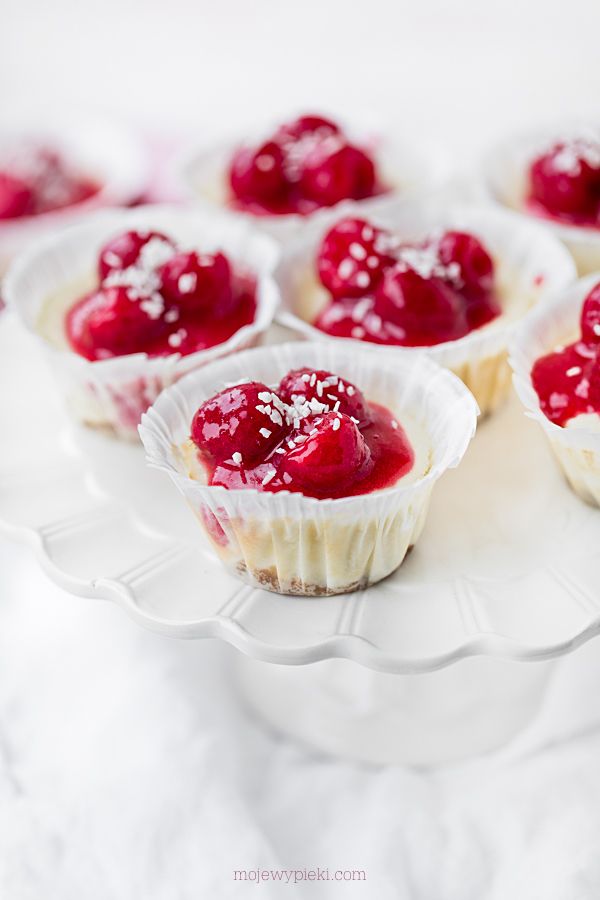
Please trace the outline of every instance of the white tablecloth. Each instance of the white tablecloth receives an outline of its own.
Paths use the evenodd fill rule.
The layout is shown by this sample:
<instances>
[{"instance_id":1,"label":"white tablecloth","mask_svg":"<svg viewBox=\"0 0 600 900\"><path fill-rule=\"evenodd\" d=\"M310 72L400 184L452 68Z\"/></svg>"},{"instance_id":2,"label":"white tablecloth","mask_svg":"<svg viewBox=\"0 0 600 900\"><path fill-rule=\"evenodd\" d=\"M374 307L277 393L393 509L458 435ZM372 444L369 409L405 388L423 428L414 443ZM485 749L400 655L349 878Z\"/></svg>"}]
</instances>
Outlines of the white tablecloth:
<instances>
[{"instance_id":1,"label":"white tablecloth","mask_svg":"<svg viewBox=\"0 0 600 900\"><path fill-rule=\"evenodd\" d=\"M26 548L2 542L0 552L0 897L7 900L186 900L254 897L343 898L353 896L397 900L597 900L600 890L600 648L596 641L561 662L537 721L509 747L486 758L435 771L372 767L332 760L267 731L241 708L230 673L234 651L217 642L178 642L143 631L111 604L71 597L49 583ZM242 883L234 880L233 870L318 869L365 871L365 882Z\"/></svg>"}]
</instances>

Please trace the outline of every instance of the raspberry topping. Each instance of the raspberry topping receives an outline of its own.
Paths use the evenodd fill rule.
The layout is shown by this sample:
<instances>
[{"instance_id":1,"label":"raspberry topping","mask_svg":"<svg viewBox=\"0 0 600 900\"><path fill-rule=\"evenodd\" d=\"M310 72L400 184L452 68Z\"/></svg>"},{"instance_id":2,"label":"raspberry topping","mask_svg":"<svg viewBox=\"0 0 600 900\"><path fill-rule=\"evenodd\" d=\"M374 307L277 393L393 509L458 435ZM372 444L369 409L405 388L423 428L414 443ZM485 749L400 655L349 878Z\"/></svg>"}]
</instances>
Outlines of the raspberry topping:
<instances>
[{"instance_id":1,"label":"raspberry topping","mask_svg":"<svg viewBox=\"0 0 600 900\"><path fill-rule=\"evenodd\" d=\"M132 230L119 235L107 242L100 250L98 267L99 271L99 276L102 281L113 271L119 271L135 265L138 261L142 250L152 241L159 245L166 244L167 253L172 252L173 244L165 235L154 231L136 231Z\"/></svg>"},{"instance_id":2,"label":"raspberry topping","mask_svg":"<svg viewBox=\"0 0 600 900\"><path fill-rule=\"evenodd\" d=\"M9 219L38 214L66 207L84 201L98 192L100 186L79 173L55 151L33 145L25 141L19 141L4 147L0 164L0 219Z\"/></svg>"},{"instance_id":3,"label":"raspberry topping","mask_svg":"<svg viewBox=\"0 0 600 900\"><path fill-rule=\"evenodd\" d=\"M465 232L449 231L417 243L408 243L362 219L347 218L337 223L324 237L317 256L317 265L320 279L333 298L314 321L316 327L334 336L355 338L376 343L416 346L432 345L459 338L497 317L502 312L494 291L494 264L483 244L474 236Z\"/></svg>"},{"instance_id":4,"label":"raspberry topping","mask_svg":"<svg viewBox=\"0 0 600 900\"><path fill-rule=\"evenodd\" d=\"M312 493L327 492L331 485L337 485L338 489L348 487L361 480L372 471L374 464L370 450L363 436L352 419L345 415L338 416L332 412L319 417L311 417L306 421L307 439L284 456L280 471L303 490Z\"/></svg>"},{"instance_id":5,"label":"raspberry topping","mask_svg":"<svg viewBox=\"0 0 600 900\"><path fill-rule=\"evenodd\" d=\"M442 264L450 270L454 263L459 267L454 283L467 303L466 313L469 330L480 327L499 315L501 311L493 296L494 278L494 265L491 257L481 242L474 236L464 232L450 231L443 234L438 243L437 250Z\"/></svg>"},{"instance_id":6,"label":"raspberry topping","mask_svg":"<svg viewBox=\"0 0 600 900\"><path fill-rule=\"evenodd\" d=\"M0 219L5 219L14 218L25 215L33 211L34 203L34 199L32 191L25 181L6 172L0 172Z\"/></svg>"},{"instance_id":7,"label":"raspberry topping","mask_svg":"<svg viewBox=\"0 0 600 900\"><path fill-rule=\"evenodd\" d=\"M254 320L256 309L256 287L254 278L248 273L234 270L223 252L205 254L195 251L182 251L169 237L157 232L128 231L110 240L101 250L98 265L101 277L99 289L75 303L66 318L67 337L74 350L91 360L144 351L153 357L179 353L183 355L208 348L225 341L241 328Z\"/></svg>"},{"instance_id":8,"label":"raspberry topping","mask_svg":"<svg viewBox=\"0 0 600 900\"><path fill-rule=\"evenodd\" d=\"M447 231L440 238L437 245L437 251L442 265L449 267L454 263L458 265L459 269L456 278L460 281L461 291L466 298L476 300L489 293L493 289L494 273L494 266L491 257L481 242L475 236L468 233L456 231Z\"/></svg>"},{"instance_id":9,"label":"raspberry topping","mask_svg":"<svg viewBox=\"0 0 600 900\"><path fill-rule=\"evenodd\" d=\"M386 271L382 282L375 296L374 311L392 327L400 329L404 343L411 345L428 345L457 339L468 332L464 305L456 292L440 278L433 277L427 278L400 263Z\"/></svg>"},{"instance_id":10,"label":"raspberry topping","mask_svg":"<svg viewBox=\"0 0 600 900\"><path fill-rule=\"evenodd\" d=\"M314 400L329 405L334 413L339 412L354 419L357 424L364 426L369 420L367 405L363 394L354 385L338 376L324 370L313 370L306 367L289 372L281 381L278 388L278 394L287 403L291 405L294 401L294 397L303 397L309 401Z\"/></svg>"},{"instance_id":11,"label":"raspberry topping","mask_svg":"<svg viewBox=\"0 0 600 900\"><path fill-rule=\"evenodd\" d=\"M374 162L365 150L351 143L337 124L320 116L307 115L279 126L270 137L258 146L249 146L238 149L234 155L229 168L229 180L235 206L258 215L265 214L273 215L295 213L306 215L321 207L331 206L345 199L362 199L384 192L378 181Z\"/></svg>"},{"instance_id":12,"label":"raspberry topping","mask_svg":"<svg viewBox=\"0 0 600 900\"><path fill-rule=\"evenodd\" d=\"M600 142L581 138L577 138L569 141L561 141L555 144L547 151L533 161L530 168L530 202L534 212L538 209L551 215L579 224L600 224Z\"/></svg>"},{"instance_id":13,"label":"raspberry topping","mask_svg":"<svg viewBox=\"0 0 600 900\"><path fill-rule=\"evenodd\" d=\"M542 411L553 423L563 426L576 415L595 413L600 414L600 283L591 290L583 304L581 316L581 339L542 357L535 362L531 372L532 384L538 395Z\"/></svg>"},{"instance_id":14,"label":"raspberry topping","mask_svg":"<svg viewBox=\"0 0 600 900\"><path fill-rule=\"evenodd\" d=\"M130 289L124 286L103 287L80 300L67 314L67 328L73 342L82 354L90 359L99 359L126 354L135 353L139 347L140 342L151 342L161 334L164 324L163 320L151 316L143 300L133 295Z\"/></svg>"},{"instance_id":15,"label":"raspberry topping","mask_svg":"<svg viewBox=\"0 0 600 900\"><path fill-rule=\"evenodd\" d=\"M275 133L275 139L280 142L295 141L308 135L313 135L317 132L321 137L325 137L340 133L340 129L338 125L327 118L316 115L305 115L280 126Z\"/></svg>"},{"instance_id":16,"label":"raspberry topping","mask_svg":"<svg viewBox=\"0 0 600 900\"><path fill-rule=\"evenodd\" d=\"M406 435L388 410L375 404L368 404L360 391L349 382L329 372L303 368L288 373L275 389L258 382L243 383L226 389L204 403L195 414L191 428L191 439L198 449L199 458L207 471L209 484L239 489L252 488L263 491L295 491L323 499L365 493L392 485L412 468L414 455ZM348 413L342 411L342 401L347 403Z\"/></svg>"},{"instance_id":17,"label":"raspberry topping","mask_svg":"<svg viewBox=\"0 0 600 900\"><path fill-rule=\"evenodd\" d=\"M319 206L330 207L346 199L360 200L372 196L375 191L376 176L374 163L368 155L358 148L345 143L336 136L319 142L303 159L300 189L304 196L313 201Z\"/></svg>"},{"instance_id":18,"label":"raspberry topping","mask_svg":"<svg viewBox=\"0 0 600 900\"><path fill-rule=\"evenodd\" d=\"M600 283L593 288L585 299L582 309L581 316L581 326L582 338L586 343L596 344L600 343Z\"/></svg>"},{"instance_id":19,"label":"raspberry topping","mask_svg":"<svg viewBox=\"0 0 600 900\"><path fill-rule=\"evenodd\" d=\"M177 253L161 267L162 294L168 302L177 306L183 311L211 312L215 315L222 317L228 314L235 299L233 288L233 282L230 264L223 253L207 254L200 254L195 251L185 253Z\"/></svg>"},{"instance_id":20,"label":"raspberry topping","mask_svg":"<svg viewBox=\"0 0 600 900\"><path fill-rule=\"evenodd\" d=\"M597 355L591 365L589 372L589 381L588 402L595 412L600 412L600 356Z\"/></svg>"},{"instance_id":21,"label":"raspberry topping","mask_svg":"<svg viewBox=\"0 0 600 900\"><path fill-rule=\"evenodd\" d=\"M247 203L256 203L275 206L285 203L288 186L284 169L285 161L283 148L274 141L268 141L256 149L243 147L234 156L230 171L230 181L233 192L240 201Z\"/></svg>"},{"instance_id":22,"label":"raspberry topping","mask_svg":"<svg viewBox=\"0 0 600 900\"><path fill-rule=\"evenodd\" d=\"M360 297L376 287L382 275L385 266L393 263L393 258L386 249L386 234L362 218L348 218L340 221L329 230L322 241L317 259L319 278L334 298Z\"/></svg>"},{"instance_id":23,"label":"raspberry topping","mask_svg":"<svg viewBox=\"0 0 600 900\"><path fill-rule=\"evenodd\" d=\"M272 405L273 397L269 388L261 382L248 382L223 390L200 407L193 418L191 436L197 447L219 462L230 459L236 464L238 455L247 462L256 461L267 455L283 438L288 428L282 414Z\"/></svg>"}]
</instances>

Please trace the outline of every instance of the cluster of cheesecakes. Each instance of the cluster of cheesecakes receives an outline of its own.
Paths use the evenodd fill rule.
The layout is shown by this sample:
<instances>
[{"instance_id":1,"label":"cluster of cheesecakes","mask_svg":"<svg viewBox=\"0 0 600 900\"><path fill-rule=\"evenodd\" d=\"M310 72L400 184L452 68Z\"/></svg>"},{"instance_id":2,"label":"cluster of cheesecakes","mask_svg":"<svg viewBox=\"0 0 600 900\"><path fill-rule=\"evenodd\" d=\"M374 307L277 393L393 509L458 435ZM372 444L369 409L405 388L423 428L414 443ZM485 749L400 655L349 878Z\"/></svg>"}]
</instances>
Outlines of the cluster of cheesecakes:
<instances>
[{"instance_id":1,"label":"cluster of cheesecakes","mask_svg":"<svg viewBox=\"0 0 600 900\"><path fill-rule=\"evenodd\" d=\"M414 195L427 173L407 148L389 153L382 136L357 132L328 117L310 114L277 124L259 135L189 154L180 170L200 208L152 207L102 214L30 248L14 265L5 284L6 297L45 350L78 420L116 436L136 439L138 427L150 462L167 470L196 514L214 548L229 569L254 584L288 594L323 595L365 588L396 570L421 533L432 488L445 470L459 463L474 432L477 412L492 414L510 390L509 347L518 395L547 432L570 483L584 499L600 504L600 278L574 283L573 234L584 233L587 248L600 241L600 138L583 132L512 144L492 154L485 170L497 206L465 206L428 194ZM0 217L19 218L45 209L44 179L30 186L0 168ZM275 319L309 341L244 350L260 341ZM63 205L82 192L95 193L95 183L74 170L64 175Z\"/></svg>"}]
</instances>

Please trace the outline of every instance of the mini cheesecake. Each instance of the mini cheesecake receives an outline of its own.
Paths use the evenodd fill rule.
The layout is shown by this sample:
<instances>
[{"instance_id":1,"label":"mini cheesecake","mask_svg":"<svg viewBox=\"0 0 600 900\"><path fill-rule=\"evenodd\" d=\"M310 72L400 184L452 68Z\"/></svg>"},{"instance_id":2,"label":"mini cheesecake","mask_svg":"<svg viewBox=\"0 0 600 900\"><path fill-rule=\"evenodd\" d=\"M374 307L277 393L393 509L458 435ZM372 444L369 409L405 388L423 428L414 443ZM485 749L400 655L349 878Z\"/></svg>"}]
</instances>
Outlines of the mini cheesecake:
<instances>
[{"instance_id":1,"label":"mini cheesecake","mask_svg":"<svg viewBox=\"0 0 600 900\"><path fill-rule=\"evenodd\" d=\"M226 568L250 583L279 593L313 596L350 592L375 583L397 569L422 532L431 492L442 472L459 462L475 429L476 403L458 379L426 359L413 357L394 367L365 350L351 352L322 344L297 343L254 349L180 381L175 392L167 390L143 418L140 433L151 465L166 469L184 495Z\"/></svg>"},{"instance_id":2,"label":"mini cheesecake","mask_svg":"<svg viewBox=\"0 0 600 900\"><path fill-rule=\"evenodd\" d=\"M440 208L422 203L403 205L368 217L352 214L336 219L328 228L314 227L312 233L288 249L277 272L283 300L279 321L313 340L324 338L376 347L383 353L396 355L397 351L423 353L454 372L473 393L483 414L491 413L506 397L510 387L510 370L507 364L507 344L513 328L539 299L574 277L574 267L565 250L541 229L518 222L503 212L479 209Z\"/></svg>"},{"instance_id":3,"label":"mini cheesecake","mask_svg":"<svg viewBox=\"0 0 600 900\"><path fill-rule=\"evenodd\" d=\"M160 391L194 369L254 343L271 322L279 297L271 275L278 249L269 238L228 217L181 208L158 206L144 209L114 211L95 216L35 244L14 262L4 284L4 295L27 329L34 335L56 377L69 408L78 421L115 436L136 440L140 417Z\"/></svg>"},{"instance_id":4,"label":"mini cheesecake","mask_svg":"<svg viewBox=\"0 0 600 900\"><path fill-rule=\"evenodd\" d=\"M529 414L541 425L549 440L558 462L572 488L583 500L600 506L600 276L592 275L580 280L546 307L539 309L525 322L517 335L511 351L511 361L515 374L515 387Z\"/></svg>"},{"instance_id":5,"label":"mini cheesecake","mask_svg":"<svg viewBox=\"0 0 600 900\"><path fill-rule=\"evenodd\" d=\"M179 248L168 236L152 231L129 231L115 236L104 245L99 253L97 274L78 284L66 284L43 305L38 322L38 331L47 340L62 349L70 349L92 362L142 352L152 357L167 356L174 353L185 355L209 348L225 341L239 329L253 321L256 312L255 279L251 273L234 269L224 252L207 253Z\"/></svg>"}]
</instances>

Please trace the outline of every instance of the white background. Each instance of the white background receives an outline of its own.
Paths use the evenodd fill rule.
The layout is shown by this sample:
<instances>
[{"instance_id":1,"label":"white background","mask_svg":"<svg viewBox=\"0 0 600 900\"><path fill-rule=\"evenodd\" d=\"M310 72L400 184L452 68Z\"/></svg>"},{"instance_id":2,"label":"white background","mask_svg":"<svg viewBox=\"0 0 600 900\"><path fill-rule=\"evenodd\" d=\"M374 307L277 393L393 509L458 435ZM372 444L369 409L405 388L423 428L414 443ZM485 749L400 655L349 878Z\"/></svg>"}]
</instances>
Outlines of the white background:
<instances>
[{"instance_id":1,"label":"white background","mask_svg":"<svg viewBox=\"0 0 600 900\"><path fill-rule=\"evenodd\" d=\"M353 109L370 110L406 133L426 134L461 154L478 147L506 129L536 119L598 111L600 92L599 52L600 8L594 0L413 0L369 0L363 3L340 0L219 0L105 0L101 3L78 0L4 0L0 44L0 80L3 108L46 109L56 102L108 110L164 130L175 128L198 133L298 107L325 107L351 114Z\"/></svg>"},{"instance_id":2,"label":"white background","mask_svg":"<svg viewBox=\"0 0 600 900\"><path fill-rule=\"evenodd\" d=\"M341 898L358 895L386 900L596 900L600 894L600 708L596 643L565 662L529 742L486 760L428 774L335 763L263 731L242 712L229 680L231 653L216 644L176 643L142 632L112 607L68 597L48 583L25 550L0 542L0 897L4 900L194 900L245 896ZM370 112L398 132L427 138L448 151L460 168L470 170L481 147L506 130L529 122L600 112L600 5L592 0L508 2L368 2L255 0L85 3L80 0L4 0L0 33L0 106L3 116L26 110L34 117L58 105L114 113L169 140L174 134L206 134L298 108ZM367 868L367 885L324 890L315 885L246 891L231 882L232 868L320 866Z\"/></svg>"}]
</instances>

